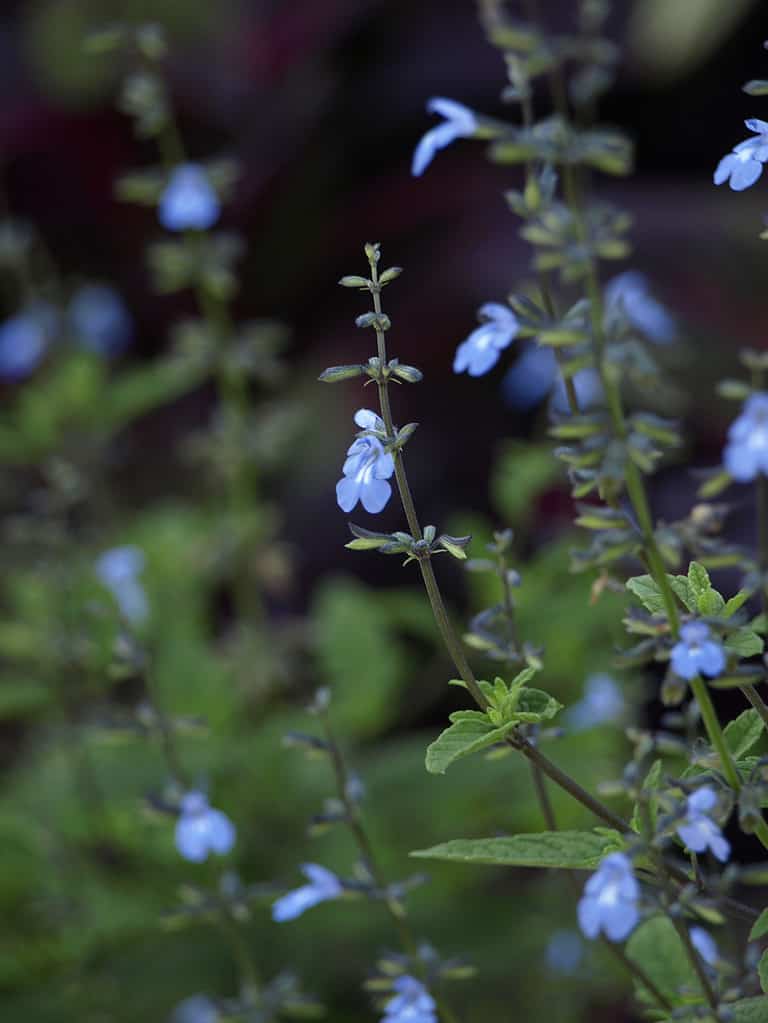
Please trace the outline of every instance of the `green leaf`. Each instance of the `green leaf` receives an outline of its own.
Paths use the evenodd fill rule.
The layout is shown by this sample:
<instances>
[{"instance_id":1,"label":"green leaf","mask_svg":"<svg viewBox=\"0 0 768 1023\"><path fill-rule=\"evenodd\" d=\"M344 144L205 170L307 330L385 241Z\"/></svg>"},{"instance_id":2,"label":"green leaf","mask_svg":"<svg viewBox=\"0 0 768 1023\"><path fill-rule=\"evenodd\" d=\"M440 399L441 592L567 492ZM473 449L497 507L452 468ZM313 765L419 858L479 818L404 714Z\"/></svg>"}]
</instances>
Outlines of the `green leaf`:
<instances>
[{"instance_id":1,"label":"green leaf","mask_svg":"<svg viewBox=\"0 0 768 1023\"><path fill-rule=\"evenodd\" d=\"M605 855L617 849L617 841L615 836L586 831L566 831L546 832L480 839L457 839L423 850L415 850L410 855L417 858L491 865L592 870L596 868Z\"/></svg>"},{"instance_id":2,"label":"green leaf","mask_svg":"<svg viewBox=\"0 0 768 1023\"><path fill-rule=\"evenodd\" d=\"M723 617L728 618L732 616L748 600L751 595L751 591L747 590L741 590L727 601L722 609L721 613Z\"/></svg>"},{"instance_id":3,"label":"green leaf","mask_svg":"<svg viewBox=\"0 0 768 1023\"><path fill-rule=\"evenodd\" d=\"M733 1023L768 1023L768 998L761 996L743 999L728 1004L728 1008L732 1015Z\"/></svg>"},{"instance_id":4,"label":"green leaf","mask_svg":"<svg viewBox=\"0 0 768 1023\"><path fill-rule=\"evenodd\" d=\"M452 724L427 748L425 765L429 773L445 773L446 769L457 759L471 754L503 740L508 733L514 726L514 721L495 728L481 712L462 711L451 714Z\"/></svg>"},{"instance_id":5,"label":"green leaf","mask_svg":"<svg viewBox=\"0 0 768 1023\"><path fill-rule=\"evenodd\" d=\"M762 638L749 627L743 626L726 638L724 645L727 650L738 653L739 657L747 657L756 655L762 653L764 648L764 643Z\"/></svg>"},{"instance_id":6,"label":"green leaf","mask_svg":"<svg viewBox=\"0 0 768 1023\"><path fill-rule=\"evenodd\" d=\"M626 586L651 614L659 614L664 612L665 606L661 593L656 583L649 574L628 579Z\"/></svg>"},{"instance_id":7,"label":"green leaf","mask_svg":"<svg viewBox=\"0 0 768 1023\"><path fill-rule=\"evenodd\" d=\"M539 669L535 667L528 666L516 675L510 684L510 689L521 687L521 688L536 675Z\"/></svg>"},{"instance_id":8,"label":"green leaf","mask_svg":"<svg viewBox=\"0 0 768 1023\"><path fill-rule=\"evenodd\" d=\"M696 561L692 561L689 566L687 578L696 599L713 588L706 568Z\"/></svg>"},{"instance_id":9,"label":"green leaf","mask_svg":"<svg viewBox=\"0 0 768 1023\"><path fill-rule=\"evenodd\" d=\"M667 578L673 591L678 598L688 611L695 612L697 608L696 599L689 582L686 576L679 575L673 576L668 574Z\"/></svg>"},{"instance_id":10,"label":"green leaf","mask_svg":"<svg viewBox=\"0 0 768 1023\"><path fill-rule=\"evenodd\" d=\"M761 988L764 993L768 994L768 949L763 952L758 965L758 972Z\"/></svg>"},{"instance_id":11,"label":"green leaf","mask_svg":"<svg viewBox=\"0 0 768 1023\"><path fill-rule=\"evenodd\" d=\"M536 723L553 718L564 706L547 693L538 689L525 687L521 690L517 706L514 712L514 720L522 722Z\"/></svg>"},{"instance_id":12,"label":"green leaf","mask_svg":"<svg viewBox=\"0 0 768 1023\"><path fill-rule=\"evenodd\" d=\"M640 966L663 994L673 1002L682 988L692 988L697 990L697 980L680 939L671 921L665 916L655 916L644 922L633 932L626 946L627 957ZM639 997L648 997L644 989L638 984L636 990Z\"/></svg>"},{"instance_id":13,"label":"green leaf","mask_svg":"<svg viewBox=\"0 0 768 1023\"><path fill-rule=\"evenodd\" d=\"M645 778L642 787L643 791L649 792L654 792L658 790L661 777L662 767L662 759L657 759L652 765ZM630 825L634 831L639 834L641 830L640 807L640 803L635 803ZM650 802L650 811L652 823L655 825L658 809L658 804L656 799L652 798Z\"/></svg>"},{"instance_id":14,"label":"green leaf","mask_svg":"<svg viewBox=\"0 0 768 1023\"><path fill-rule=\"evenodd\" d=\"M763 724L756 710L751 708L744 711L734 720L727 725L724 730L724 737L729 748L736 759L743 757L755 744L760 738L763 732Z\"/></svg>"},{"instance_id":15,"label":"green leaf","mask_svg":"<svg viewBox=\"0 0 768 1023\"><path fill-rule=\"evenodd\" d=\"M753 925L750 931L748 940L751 941L756 940L768 933L768 908L763 910L758 918Z\"/></svg>"}]
</instances>

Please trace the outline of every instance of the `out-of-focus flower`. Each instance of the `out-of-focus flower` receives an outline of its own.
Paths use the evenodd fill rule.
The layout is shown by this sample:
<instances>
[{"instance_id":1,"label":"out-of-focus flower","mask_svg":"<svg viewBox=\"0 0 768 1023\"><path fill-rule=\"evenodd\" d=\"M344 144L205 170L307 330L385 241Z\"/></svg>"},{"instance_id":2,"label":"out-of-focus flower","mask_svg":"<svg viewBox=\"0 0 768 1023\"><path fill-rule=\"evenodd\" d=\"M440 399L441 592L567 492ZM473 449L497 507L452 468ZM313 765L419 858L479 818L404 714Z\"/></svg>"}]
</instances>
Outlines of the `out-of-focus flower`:
<instances>
[{"instance_id":1,"label":"out-of-focus flower","mask_svg":"<svg viewBox=\"0 0 768 1023\"><path fill-rule=\"evenodd\" d=\"M96 561L96 573L103 584L112 594L124 618L132 624L139 625L148 618L149 608L147 597L139 578L144 566L145 561L143 552L135 546L122 546L105 551Z\"/></svg>"},{"instance_id":2,"label":"out-of-focus flower","mask_svg":"<svg viewBox=\"0 0 768 1023\"><path fill-rule=\"evenodd\" d=\"M272 907L272 919L277 922L283 922L297 918L308 909L324 901L336 899L343 894L343 887L340 881L332 872L317 864L308 863L301 866L301 870L310 883L288 893L277 900Z\"/></svg>"},{"instance_id":3,"label":"out-of-focus flower","mask_svg":"<svg viewBox=\"0 0 768 1023\"><path fill-rule=\"evenodd\" d=\"M70 301L68 312L70 328L76 343L102 356L118 355L130 343L132 336L132 322L126 306L119 294L111 287L101 284L90 284L79 288Z\"/></svg>"},{"instance_id":4,"label":"out-of-focus flower","mask_svg":"<svg viewBox=\"0 0 768 1023\"><path fill-rule=\"evenodd\" d=\"M357 437L348 450L343 467L343 477L336 485L337 503L343 511L350 512L359 500L367 512L374 514L382 510L390 498L392 490L388 480L394 473L394 461L392 455L386 452L378 436L364 435ZM383 434L385 428L382 419L370 410L362 409L355 414L354 421L362 430L374 430Z\"/></svg>"},{"instance_id":5,"label":"out-of-focus flower","mask_svg":"<svg viewBox=\"0 0 768 1023\"><path fill-rule=\"evenodd\" d=\"M671 664L674 671L679 677L689 681L699 674L714 678L723 671L726 663L725 653L720 642L710 637L709 627L703 622L693 621L683 625L680 630L680 639L673 647L671 653Z\"/></svg>"},{"instance_id":6,"label":"out-of-focus flower","mask_svg":"<svg viewBox=\"0 0 768 1023\"><path fill-rule=\"evenodd\" d=\"M427 112L437 114L445 119L442 123L431 129L421 138L414 152L412 163L412 174L417 177L421 176L438 151L444 148L459 137L471 137L477 131L478 125L475 114L463 105L449 99L437 97L429 100L427 104Z\"/></svg>"},{"instance_id":7,"label":"out-of-focus flower","mask_svg":"<svg viewBox=\"0 0 768 1023\"><path fill-rule=\"evenodd\" d=\"M505 374L502 383L502 392L506 400L512 407L525 411L532 408L551 395L551 410L559 415L567 415L571 412L564 381L559 371L555 354L551 348L530 344L524 348L516 361ZM584 368L574 375L573 380L580 412L601 401L603 392L598 373L593 368Z\"/></svg>"},{"instance_id":8,"label":"out-of-focus flower","mask_svg":"<svg viewBox=\"0 0 768 1023\"><path fill-rule=\"evenodd\" d=\"M13 382L24 379L34 371L43 359L55 334L57 317L55 311L47 302L33 302L0 325L0 379Z\"/></svg>"},{"instance_id":9,"label":"out-of-focus flower","mask_svg":"<svg viewBox=\"0 0 768 1023\"><path fill-rule=\"evenodd\" d=\"M729 426L728 441L724 451L724 465L735 481L746 482L755 479L758 474L768 475L768 392L755 392L746 400L741 415Z\"/></svg>"},{"instance_id":10,"label":"out-of-focus flower","mask_svg":"<svg viewBox=\"0 0 768 1023\"><path fill-rule=\"evenodd\" d=\"M608 939L615 942L622 941L629 935L638 922L640 889L634 873L631 861L625 854L617 852L605 857L587 883L583 895L578 904L578 917L580 928L587 938L594 939L602 931Z\"/></svg>"},{"instance_id":11,"label":"out-of-focus flower","mask_svg":"<svg viewBox=\"0 0 768 1023\"><path fill-rule=\"evenodd\" d=\"M220 213L220 201L202 165L193 163L185 163L174 169L160 198L159 211L159 219L163 226L170 231L207 230L218 220Z\"/></svg>"},{"instance_id":12,"label":"out-of-focus flower","mask_svg":"<svg viewBox=\"0 0 768 1023\"><path fill-rule=\"evenodd\" d=\"M545 956L547 964L552 971L568 976L575 975L584 957L584 944L582 938L575 930L558 930L552 934L546 948Z\"/></svg>"},{"instance_id":13,"label":"out-of-focus flower","mask_svg":"<svg viewBox=\"0 0 768 1023\"><path fill-rule=\"evenodd\" d=\"M409 975L401 975L394 979L392 986L395 993L386 1003L381 1023L437 1023L436 1003L422 982Z\"/></svg>"},{"instance_id":14,"label":"out-of-focus flower","mask_svg":"<svg viewBox=\"0 0 768 1023\"><path fill-rule=\"evenodd\" d=\"M612 678L605 674L597 674L589 677L586 681L582 699L573 705L567 713L567 721L574 730L582 730L610 722L616 722L621 718L625 710L625 702L620 688Z\"/></svg>"},{"instance_id":15,"label":"out-of-focus flower","mask_svg":"<svg viewBox=\"0 0 768 1023\"><path fill-rule=\"evenodd\" d=\"M170 1018L170 1023L215 1023L220 1019L220 1015L215 1005L206 995L196 994L185 999L174 1008Z\"/></svg>"},{"instance_id":16,"label":"out-of-focus flower","mask_svg":"<svg viewBox=\"0 0 768 1023\"><path fill-rule=\"evenodd\" d=\"M748 188L758 180L763 171L763 166L768 158L768 123L756 118L745 120L746 127L756 135L736 145L731 152L721 159L714 173L714 184L719 185L728 180L731 189L738 191Z\"/></svg>"},{"instance_id":17,"label":"out-of-focus flower","mask_svg":"<svg viewBox=\"0 0 768 1023\"><path fill-rule=\"evenodd\" d=\"M688 797L686 803L686 814L683 821L677 828L677 833L680 838L691 851L698 853L705 852L708 848L719 861L726 862L730 855L730 845L718 826L709 814L717 802L716 792L709 786L702 786Z\"/></svg>"},{"instance_id":18,"label":"out-of-focus flower","mask_svg":"<svg viewBox=\"0 0 768 1023\"><path fill-rule=\"evenodd\" d=\"M638 271L628 270L613 278L605 287L605 319L609 321L622 311L631 325L653 342L661 344L673 341L676 336L676 325L668 310L652 295L647 277Z\"/></svg>"},{"instance_id":19,"label":"out-of-focus flower","mask_svg":"<svg viewBox=\"0 0 768 1023\"><path fill-rule=\"evenodd\" d=\"M517 318L510 308L499 303L485 303L478 311L479 318L485 320L457 347L452 370L456 373L467 371L470 376L476 377L487 373L496 363L500 356L500 352L508 346L516 336L519 327Z\"/></svg>"},{"instance_id":20,"label":"out-of-focus flower","mask_svg":"<svg viewBox=\"0 0 768 1023\"><path fill-rule=\"evenodd\" d=\"M692 926L689 932L692 944L705 963L711 966L715 966L719 958L719 954L716 942L708 932L699 926Z\"/></svg>"},{"instance_id":21,"label":"out-of-focus flower","mask_svg":"<svg viewBox=\"0 0 768 1023\"><path fill-rule=\"evenodd\" d=\"M180 803L180 812L175 831L175 841L176 847L181 856L192 862L199 863L205 861L211 853L225 855L232 849L236 836L236 830L233 824L225 814L211 807L205 794L194 789L183 796Z\"/></svg>"}]
</instances>

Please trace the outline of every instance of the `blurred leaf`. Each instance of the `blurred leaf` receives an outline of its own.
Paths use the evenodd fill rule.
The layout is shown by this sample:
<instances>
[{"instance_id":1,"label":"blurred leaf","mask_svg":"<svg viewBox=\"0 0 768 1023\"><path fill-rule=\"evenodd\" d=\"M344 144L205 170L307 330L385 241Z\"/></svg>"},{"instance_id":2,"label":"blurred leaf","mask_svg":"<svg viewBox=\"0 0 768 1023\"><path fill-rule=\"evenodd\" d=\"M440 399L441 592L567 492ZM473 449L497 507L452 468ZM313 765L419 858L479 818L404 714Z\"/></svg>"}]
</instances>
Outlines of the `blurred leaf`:
<instances>
[{"instance_id":1,"label":"blurred leaf","mask_svg":"<svg viewBox=\"0 0 768 1023\"><path fill-rule=\"evenodd\" d=\"M734 29L754 4L754 0L732 0L726 5L720 0L686 0L684 7L666 0L638 0L633 7L629 31L629 45L636 67L642 67L647 76L658 83L663 79L681 78L706 61L711 53Z\"/></svg>"},{"instance_id":2,"label":"blurred leaf","mask_svg":"<svg viewBox=\"0 0 768 1023\"><path fill-rule=\"evenodd\" d=\"M744 756L760 739L763 733L763 723L756 710L751 708L744 711L734 720L728 723L724 730L724 735L726 742L734 757L738 759Z\"/></svg>"},{"instance_id":3,"label":"blurred leaf","mask_svg":"<svg viewBox=\"0 0 768 1023\"><path fill-rule=\"evenodd\" d=\"M671 1000L676 1000L682 987L698 990L696 976L673 924L667 916L655 916L639 925L630 937L626 947L627 957L640 965L661 992ZM642 985L636 984L638 998L648 999L648 995Z\"/></svg>"},{"instance_id":4,"label":"blurred leaf","mask_svg":"<svg viewBox=\"0 0 768 1023\"><path fill-rule=\"evenodd\" d=\"M617 848L617 838L591 832L571 831L544 832L485 839L457 839L423 850L414 851L410 855L416 858L456 861L467 863L510 866L542 867L591 870L596 868L604 856Z\"/></svg>"}]
</instances>

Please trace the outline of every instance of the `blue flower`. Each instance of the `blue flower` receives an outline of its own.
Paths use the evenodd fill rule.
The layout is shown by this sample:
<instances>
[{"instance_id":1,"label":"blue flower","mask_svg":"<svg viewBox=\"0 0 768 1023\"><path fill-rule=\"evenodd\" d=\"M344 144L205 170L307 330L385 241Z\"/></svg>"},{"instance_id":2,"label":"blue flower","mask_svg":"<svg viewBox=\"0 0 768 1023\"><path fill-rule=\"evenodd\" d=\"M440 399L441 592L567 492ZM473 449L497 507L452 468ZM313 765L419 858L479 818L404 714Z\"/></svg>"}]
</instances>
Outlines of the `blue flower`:
<instances>
[{"instance_id":1,"label":"blue flower","mask_svg":"<svg viewBox=\"0 0 768 1023\"><path fill-rule=\"evenodd\" d=\"M631 325L653 342L661 344L673 341L676 336L676 328L674 320L667 310L650 292L648 280L640 271L629 270L618 275L608 282L605 289L606 320L610 323L621 311Z\"/></svg>"},{"instance_id":2,"label":"blue flower","mask_svg":"<svg viewBox=\"0 0 768 1023\"><path fill-rule=\"evenodd\" d=\"M725 653L720 642L710 637L709 627L704 622L694 621L683 625L680 630L680 639L673 647L671 653L671 665L674 672L681 678L689 680L700 674L710 677L715 677L723 671L726 663Z\"/></svg>"},{"instance_id":3,"label":"blue flower","mask_svg":"<svg viewBox=\"0 0 768 1023\"><path fill-rule=\"evenodd\" d=\"M387 481L394 473L394 461L392 455L386 452L380 437L366 433L359 435L347 451L347 457L343 466L343 477L336 485L337 503L343 511L350 512L359 500L367 512L374 514L379 512L385 507L392 493L391 485ZM374 431L383 436L385 429L383 421L373 411L362 409L355 414L354 421L364 431Z\"/></svg>"},{"instance_id":4,"label":"blue flower","mask_svg":"<svg viewBox=\"0 0 768 1023\"><path fill-rule=\"evenodd\" d=\"M692 926L689 932L692 944L705 963L710 966L715 966L719 958L719 954L716 942L708 932L699 926Z\"/></svg>"},{"instance_id":5,"label":"blue flower","mask_svg":"<svg viewBox=\"0 0 768 1023\"><path fill-rule=\"evenodd\" d=\"M81 287L74 295L69 303L68 316L71 330L77 343L99 355L107 356L118 354L130 343L132 336L132 322L126 306L119 294L113 288L100 284L92 284Z\"/></svg>"},{"instance_id":6,"label":"blue flower","mask_svg":"<svg viewBox=\"0 0 768 1023\"><path fill-rule=\"evenodd\" d=\"M583 698L571 707L567 714L568 723L575 730L582 730L618 720L622 717L625 709L625 703L621 690L613 679L605 673L589 676L585 684Z\"/></svg>"},{"instance_id":7,"label":"blue flower","mask_svg":"<svg viewBox=\"0 0 768 1023\"><path fill-rule=\"evenodd\" d=\"M202 165L193 163L185 163L174 169L160 198L159 219L163 226L170 231L207 230L218 220L220 213L220 201Z\"/></svg>"},{"instance_id":8,"label":"blue flower","mask_svg":"<svg viewBox=\"0 0 768 1023\"><path fill-rule=\"evenodd\" d=\"M638 922L640 889L634 874L631 861L625 854L616 852L605 857L596 871L587 882L583 895L578 904L578 919L580 927L587 938L594 939L602 931L608 939L615 942L622 941L629 935Z\"/></svg>"},{"instance_id":9,"label":"blue flower","mask_svg":"<svg viewBox=\"0 0 768 1023\"><path fill-rule=\"evenodd\" d=\"M558 930L553 933L547 945L545 956L547 964L552 971L565 975L572 975L576 973L584 956L584 946L582 938L575 930Z\"/></svg>"},{"instance_id":10,"label":"blue flower","mask_svg":"<svg viewBox=\"0 0 768 1023\"><path fill-rule=\"evenodd\" d=\"M699 788L686 799L686 813L682 824L677 827L677 835L692 852L701 853L709 849L716 858L722 862L726 862L730 854L730 844L723 836L721 830L709 814L717 802L715 790L706 785Z\"/></svg>"},{"instance_id":11,"label":"blue flower","mask_svg":"<svg viewBox=\"0 0 768 1023\"><path fill-rule=\"evenodd\" d=\"M185 999L174 1008L170 1018L170 1023L215 1023L220 1019L220 1015L215 1005L206 995L196 994Z\"/></svg>"},{"instance_id":12,"label":"blue flower","mask_svg":"<svg viewBox=\"0 0 768 1023\"><path fill-rule=\"evenodd\" d=\"M324 901L335 899L341 896L344 890L342 884L333 873L320 865L307 863L302 865L301 870L310 883L288 893L277 900L272 907L272 918L276 923L295 919L308 909Z\"/></svg>"},{"instance_id":13,"label":"blue flower","mask_svg":"<svg viewBox=\"0 0 768 1023\"><path fill-rule=\"evenodd\" d=\"M124 546L111 549L103 553L96 561L96 573L103 584L112 594L124 618L133 625L141 624L148 617L149 607L145 591L138 577L144 568L144 554L139 548L132 546Z\"/></svg>"},{"instance_id":14,"label":"blue flower","mask_svg":"<svg viewBox=\"0 0 768 1023\"><path fill-rule=\"evenodd\" d=\"M232 849L236 836L235 827L226 815L210 806L205 794L196 790L185 793L180 802L180 812L175 831L175 841L176 847L181 856L192 862L199 863L205 861L210 853L225 855Z\"/></svg>"},{"instance_id":15,"label":"blue flower","mask_svg":"<svg viewBox=\"0 0 768 1023\"><path fill-rule=\"evenodd\" d=\"M518 321L511 309L498 303L485 303L478 311L479 317L486 319L458 347L454 358L453 371L459 373L466 371L473 377L481 376L490 370L498 361L501 351L511 343L518 331Z\"/></svg>"},{"instance_id":16,"label":"blue flower","mask_svg":"<svg viewBox=\"0 0 768 1023\"><path fill-rule=\"evenodd\" d=\"M17 381L26 378L35 370L42 360L52 340L56 327L56 313L51 306L43 302L35 302L4 322L0 326L0 378L9 381Z\"/></svg>"},{"instance_id":17,"label":"blue flower","mask_svg":"<svg viewBox=\"0 0 768 1023\"><path fill-rule=\"evenodd\" d=\"M445 98L431 98L427 104L427 112L441 115L445 121L427 132L420 140L414 152L412 163L412 175L416 177L421 176L438 151L444 148L459 137L472 137L479 127L475 114L463 105Z\"/></svg>"},{"instance_id":18,"label":"blue flower","mask_svg":"<svg viewBox=\"0 0 768 1023\"><path fill-rule=\"evenodd\" d=\"M507 401L512 407L525 411L533 407L551 393L551 410L560 415L568 415L570 411L565 384L559 370L554 351L549 347L532 344L524 348L516 361L505 374L502 383L502 391ZM573 380L580 410L584 410L601 401L603 392L598 373L593 368L583 368L574 375Z\"/></svg>"},{"instance_id":19,"label":"blue flower","mask_svg":"<svg viewBox=\"0 0 768 1023\"><path fill-rule=\"evenodd\" d=\"M768 123L755 118L745 120L746 127L756 135L736 145L731 152L721 159L714 173L714 184L719 185L728 180L731 189L738 191L748 188L758 180L762 173L764 164L768 158Z\"/></svg>"},{"instance_id":20,"label":"blue flower","mask_svg":"<svg viewBox=\"0 0 768 1023\"><path fill-rule=\"evenodd\" d=\"M759 474L768 475L768 392L755 392L746 401L741 415L732 423L728 433L728 443L724 451L724 461L725 467L733 479L739 482L747 482L753 480Z\"/></svg>"},{"instance_id":21,"label":"blue flower","mask_svg":"<svg viewBox=\"0 0 768 1023\"><path fill-rule=\"evenodd\" d=\"M394 979L392 986L395 993L393 997L387 1001L381 1023L437 1023L436 1003L424 985L417 979L409 975L401 975Z\"/></svg>"}]
</instances>

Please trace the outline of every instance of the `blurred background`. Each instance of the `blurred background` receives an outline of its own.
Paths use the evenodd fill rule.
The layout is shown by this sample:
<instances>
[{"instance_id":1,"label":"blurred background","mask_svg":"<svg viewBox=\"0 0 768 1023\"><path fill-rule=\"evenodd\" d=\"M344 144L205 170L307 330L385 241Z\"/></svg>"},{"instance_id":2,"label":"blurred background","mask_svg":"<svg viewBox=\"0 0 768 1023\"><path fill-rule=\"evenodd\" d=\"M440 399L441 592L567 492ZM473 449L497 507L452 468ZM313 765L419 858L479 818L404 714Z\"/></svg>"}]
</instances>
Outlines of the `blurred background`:
<instances>
[{"instance_id":1,"label":"blurred background","mask_svg":"<svg viewBox=\"0 0 768 1023\"><path fill-rule=\"evenodd\" d=\"M520 172L486 163L479 144L460 141L438 156L421 181L409 176L413 146L432 123L425 100L446 95L488 115L511 116L499 98L506 81L503 59L485 40L474 3L388 0L152 0L5 0L0 15L0 161L5 214L35 230L36 261L67 295L83 282L109 283L122 295L132 319L132 345L101 369L44 364L30 377L0 386L3 536L0 719L0 992L6 1017L34 1021L164 1020L189 994L227 995L236 987L231 957L215 928L197 920L181 931L162 925L181 884L211 886L217 868L180 863L168 821L142 814L141 801L165 784L159 744L111 726L116 712L128 717L147 695L149 674L169 713L204 717L210 734L180 739L189 771L238 825L231 865L245 881L295 887L298 864L310 859L349 875L355 852L341 829L308 839L304 825L332 790L332 774L280 745L286 729L313 729L302 708L318 684L332 685L336 727L367 787L365 814L390 877L412 874L408 851L454 837L503 833L542 826L524 764L469 759L438 779L423 770L423 752L452 709L462 706L413 572L392 559L346 552L347 524L333 497L356 409L375 400L355 382L323 387L315 379L326 366L368 359L372 338L353 327L366 299L335 284L342 274L365 273L363 241L381 241L384 263L406 268L386 293L391 353L423 370L425 383L396 391L396 420L421 424L407 454L421 519L455 534L472 531L476 556L494 528L512 526L524 584L519 593L521 634L546 649L547 687L564 701L577 699L590 673L610 671L623 605L609 596L590 607L590 577L568 575L572 505L547 445L521 450L520 441L542 441L545 412L509 408L499 386L516 347L480 381L451 374L454 347L474 328L479 304L501 300L527 270L529 253L501 196ZM601 119L626 129L637 144L637 174L626 180L597 180L602 195L632 211L636 267L677 319L684 343L669 358L669 411L682 416L691 445L681 460L698 467L717 464L731 409L713 399L716 379L735 374L738 348L766 346L762 186L739 195L711 185L716 161L745 136L744 117L768 117L767 101L743 95L742 82L766 76L768 20L759 0L615 0L606 33L624 50L617 83L601 105ZM83 36L120 18L161 22L169 36L168 77L181 131L191 159L234 158L242 167L221 223L246 239L233 315L238 322L260 321L284 367L269 387L252 389L259 415L258 480L245 582L258 596L240 602L231 539L222 528L227 473L209 472L205 445L219 400L206 376L163 385L178 325L196 314L190 293L159 294L152 288L144 247L163 236L155 212L116 200L114 183L126 170L158 162L151 142L137 140L115 101L126 69L114 56L83 55ZM416 929L448 956L467 955L481 976L454 994L468 1021L498 1018L511 995L530 1019L633 1019L625 983L599 951L567 937L573 960L547 951L553 932L574 932L576 916L566 881L543 873L436 866L410 900ZM265 977L293 965L338 1021L373 1017L359 985L380 952L396 943L389 920L356 903L325 905L292 924L272 925L266 900L256 901L244 932ZM68 644L92 598L89 567L101 551L126 543L142 548L152 621L145 662L104 672ZM589 787L620 772L624 739L615 725L560 739L550 753ZM439 563L449 600L460 617L498 599L493 583ZM673 465L654 478L655 509L669 522L687 515L697 481ZM654 720L653 679L624 679L629 715ZM571 30L572 2L540 0L548 28ZM748 541L753 528L747 499L737 492L732 538ZM396 529L402 521L394 500L380 517L355 516L367 528ZM585 823L578 810L555 800L562 826ZM16 312L14 283L4 289L4 316ZM121 399L131 414L109 418Z\"/></svg>"}]
</instances>

